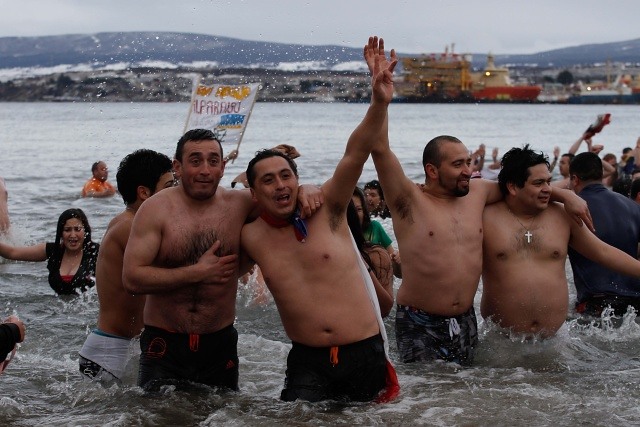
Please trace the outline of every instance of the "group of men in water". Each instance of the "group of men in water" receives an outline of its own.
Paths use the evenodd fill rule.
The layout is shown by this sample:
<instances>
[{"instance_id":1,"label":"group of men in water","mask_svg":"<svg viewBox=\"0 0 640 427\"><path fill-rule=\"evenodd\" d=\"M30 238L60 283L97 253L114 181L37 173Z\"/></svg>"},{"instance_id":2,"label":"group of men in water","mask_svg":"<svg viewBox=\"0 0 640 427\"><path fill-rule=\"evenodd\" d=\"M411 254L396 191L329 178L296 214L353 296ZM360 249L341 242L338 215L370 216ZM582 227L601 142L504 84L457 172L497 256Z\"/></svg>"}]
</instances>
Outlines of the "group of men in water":
<instances>
[{"instance_id":1,"label":"group of men in water","mask_svg":"<svg viewBox=\"0 0 640 427\"><path fill-rule=\"evenodd\" d=\"M398 391L397 378L388 358L385 328L367 270L354 245L346 220L346 210L366 160L372 156L390 213L402 260L402 283L398 291L395 327L400 362L414 362L441 359L465 365L472 364L477 341L477 323L473 302L481 277L483 285L481 314L515 333L543 337L552 336L564 321L569 306L565 262L569 245L588 257L624 274L640 277L640 261L600 241L589 229L593 224L586 203L571 190L551 189L551 175L546 157L526 146L509 150L503 157L498 182L473 179L470 152L458 138L444 135L432 139L423 150L424 185L417 185L408 177L390 147L388 133L388 107L393 95L393 72L398 60L393 49L387 58L383 40L372 36L363 51L372 79L371 103L362 121L353 132L332 177L320 186L299 186L297 167L291 158L276 150L262 150L249 162L246 173L249 190L228 190L219 186L225 167L221 143L210 130L190 130L179 139L173 161L148 149L125 157L118 171L118 189L128 207L111 221L102 242L95 279L101 306L97 329L89 336L80 354L81 371L90 377L120 378L129 341L141 331L139 385L150 391L185 380L233 390L238 390L237 332L234 327L236 295L239 277L257 263L273 296L285 330L292 343L281 400L390 400ZM172 172L180 184L174 187Z\"/></svg>"}]
</instances>

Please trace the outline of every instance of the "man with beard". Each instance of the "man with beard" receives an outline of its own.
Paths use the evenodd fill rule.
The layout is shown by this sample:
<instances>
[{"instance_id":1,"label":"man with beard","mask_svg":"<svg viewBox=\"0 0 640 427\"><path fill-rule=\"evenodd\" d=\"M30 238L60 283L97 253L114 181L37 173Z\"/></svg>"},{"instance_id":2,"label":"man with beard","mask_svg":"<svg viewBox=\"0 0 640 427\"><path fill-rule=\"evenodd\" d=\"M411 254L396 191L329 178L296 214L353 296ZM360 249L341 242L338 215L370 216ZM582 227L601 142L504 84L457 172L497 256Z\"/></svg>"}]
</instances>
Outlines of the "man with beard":
<instances>
[{"instance_id":1,"label":"man with beard","mask_svg":"<svg viewBox=\"0 0 640 427\"><path fill-rule=\"evenodd\" d=\"M482 244L483 236L482 215L484 206L502 199L497 183L481 179L470 179L472 173L470 151L457 137L442 135L431 140L424 149L422 162L426 176L424 185L418 186L404 174L401 164L391 149L387 137L373 147L372 156L392 216L395 235L402 258L402 283L397 293L396 336L400 359L404 362L423 361L441 359L467 365L472 364L477 338L477 323L473 305L482 269ZM580 225L584 219L591 228L587 204L569 190L553 192L558 201L564 202ZM369 71L373 70L373 62L368 59Z\"/></svg>"},{"instance_id":2,"label":"man with beard","mask_svg":"<svg viewBox=\"0 0 640 427\"><path fill-rule=\"evenodd\" d=\"M392 213L394 230L402 258L403 281L397 293L396 338L401 360L407 362L441 359L469 366L473 361L474 349L477 344L477 322L473 304L482 269L482 245L483 235L482 214L486 205L500 200L502 196L497 183L481 179L471 179L472 170L470 152L459 139L452 136L442 135L431 140L423 151L423 164L426 176L424 185L417 186L403 174L402 167L388 145L379 144L373 149L372 156ZM584 202L567 190L554 193L558 200L572 203L566 207L583 219L589 221Z\"/></svg>"},{"instance_id":3,"label":"man with beard","mask_svg":"<svg viewBox=\"0 0 640 427\"><path fill-rule=\"evenodd\" d=\"M150 392L165 384L182 384L186 381L234 390L238 388L237 332L234 327L236 295L239 271L237 259L239 250L241 229L248 218L255 218L258 212L248 190L227 190L219 185L225 169L221 144L212 131L204 129L194 129L185 133L178 142L172 166L180 185L162 191L145 201L135 215L124 257L123 284L130 293L147 295L143 315L145 327L140 339L141 351L138 384ZM310 214L321 202L321 193L314 196L308 195L302 206L303 212Z\"/></svg>"}]
</instances>

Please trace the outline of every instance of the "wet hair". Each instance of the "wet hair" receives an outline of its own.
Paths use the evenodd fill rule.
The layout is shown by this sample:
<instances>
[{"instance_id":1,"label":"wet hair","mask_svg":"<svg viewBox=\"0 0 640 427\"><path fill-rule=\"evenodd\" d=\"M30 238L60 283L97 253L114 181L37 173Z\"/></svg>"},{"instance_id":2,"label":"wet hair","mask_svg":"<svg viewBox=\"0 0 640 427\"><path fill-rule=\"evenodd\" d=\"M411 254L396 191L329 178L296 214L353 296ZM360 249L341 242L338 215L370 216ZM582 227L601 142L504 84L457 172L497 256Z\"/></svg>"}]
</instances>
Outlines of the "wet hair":
<instances>
[{"instance_id":1,"label":"wet hair","mask_svg":"<svg viewBox=\"0 0 640 427\"><path fill-rule=\"evenodd\" d=\"M570 175L574 175L583 181L601 181L603 177L603 172L602 161L598 155L592 152L584 152L574 156L569 166Z\"/></svg>"},{"instance_id":2,"label":"wet hair","mask_svg":"<svg viewBox=\"0 0 640 427\"><path fill-rule=\"evenodd\" d=\"M630 191L629 197L635 201L636 197L640 191L640 178L636 178L631 182Z\"/></svg>"},{"instance_id":3,"label":"wet hair","mask_svg":"<svg viewBox=\"0 0 640 427\"><path fill-rule=\"evenodd\" d=\"M626 197L630 197L632 185L632 181L630 177L624 177L616 180L612 185L612 191L621 194Z\"/></svg>"},{"instance_id":4,"label":"wet hair","mask_svg":"<svg viewBox=\"0 0 640 427\"><path fill-rule=\"evenodd\" d=\"M174 158L178 161L182 163L182 157L184 145L189 141L204 141L213 140L219 143L220 149L220 154L222 159L223 155L223 149L220 140L216 136L213 131L206 129L193 129L186 132L178 141Z\"/></svg>"},{"instance_id":5,"label":"wet hair","mask_svg":"<svg viewBox=\"0 0 640 427\"><path fill-rule=\"evenodd\" d=\"M296 177L298 177L297 165L296 165L295 161L285 154L280 151L273 149L265 149L257 152L252 160L251 158L246 170L247 180L251 188L253 189L256 177L255 172L255 165L260 161L268 158L275 157L280 157L286 160L290 167Z\"/></svg>"},{"instance_id":6,"label":"wet hair","mask_svg":"<svg viewBox=\"0 0 640 427\"><path fill-rule=\"evenodd\" d=\"M129 154L123 158L118 168L116 177L118 190L122 197L126 206L135 203L137 199L137 190L138 186L143 186L148 188L153 194L160 178L164 174L171 171L172 167L171 159L165 155L149 149L140 149Z\"/></svg>"},{"instance_id":7,"label":"wet hair","mask_svg":"<svg viewBox=\"0 0 640 427\"><path fill-rule=\"evenodd\" d=\"M384 195L380 182L377 180L371 180L364 185L364 190L371 189L373 189L377 191L379 195L381 200L386 200L384 199Z\"/></svg>"},{"instance_id":8,"label":"wet hair","mask_svg":"<svg viewBox=\"0 0 640 427\"><path fill-rule=\"evenodd\" d=\"M532 150L528 143L522 148L512 148L504 154L501 160L501 169L498 176L498 184L503 195L508 194L507 183L514 183L518 188L523 188L530 174L528 168L541 164L545 164L548 170L550 165L547 157L541 152L536 152Z\"/></svg>"},{"instance_id":9,"label":"wet hair","mask_svg":"<svg viewBox=\"0 0 640 427\"><path fill-rule=\"evenodd\" d=\"M364 259L367 265L371 266L371 260L369 256L365 250L366 245L367 246L362 227L354 204L352 200L348 204L346 215L347 215L347 222L359 252Z\"/></svg>"},{"instance_id":10,"label":"wet hair","mask_svg":"<svg viewBox=\"0 0 640 427\"><path fill-rule=\"evenodd\" d=\"M365 196L363 190L358 187L355 187L352 195L358 197L361 203L363 212L363 220L361 226L361 231L363 232L370 226L371 222L370 214L368 210Z\"/></svg>"},{"instance_id":11,"label":"wet hair","mask_svg":"<svg viewBox=\"0 0 640 427\"><path fill-rule=\"evenodd\" d=\"M446 135L441 135L434 138L427 143L423 151L423 160L422 158L423 169L427 164L431 164L436 167L440 167L443 158L442 153L440 148L444 143L448 142L459 143L463 143L457 138L452 136Z\"/></svg>"},{"instance_id":12,"label":"wet hair","mask_svg":"<svg viewBox=\"0 0 640 427\"><path fill-rule=\"evenodd\" d=\"M85 214L81 209L78 208L66 209L59 217L57 223L56 236L55 241L59 246L62 240L63 229L67 220L74 218L79 219L82 223L84 230L84 235L83 250L89 249L91 242L91 229L87 218Z\"/></svg>"},{"instance_id":13,"label":"wet hair","mask_svg":"<svg viewBox=\"0 0 640 427\"><path fill-rule=\"evenodd\" d=\"M99 165L102 161L97 161L93 163L91 169L92 174L94 172L98 169Z\"/></svg>"}]
</instances>

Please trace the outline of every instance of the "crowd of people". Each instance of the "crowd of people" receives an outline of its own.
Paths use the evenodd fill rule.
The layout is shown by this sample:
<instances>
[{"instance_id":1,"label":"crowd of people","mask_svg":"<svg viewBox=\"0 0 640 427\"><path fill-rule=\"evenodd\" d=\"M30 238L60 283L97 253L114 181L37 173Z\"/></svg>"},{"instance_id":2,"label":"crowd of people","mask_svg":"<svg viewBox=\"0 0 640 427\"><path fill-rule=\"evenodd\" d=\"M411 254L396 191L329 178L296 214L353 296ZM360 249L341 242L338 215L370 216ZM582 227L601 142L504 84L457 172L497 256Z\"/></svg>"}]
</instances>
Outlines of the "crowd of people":
<instances>
[{"instance_id":1,"label":"crowd of people","mask_svg":"<svg viewBox=\"0 0 640 427\"><path fill-rule=\"evenodd\" d=\"M276 305L284 329L291 342L281 400L389 401L398 395L400 385L388 353L388 341L383 319L395 310L394 326L399 363L441 360L471 367L479 340L474 298L482 281L480 316L513 334L540 340L555 335L565 322L570 303L564 263L569 256L577 291L576 314L598 316L607 308L622 316L630 306L640 310L640 206L630 194L622 195L606 187L633 174L630 164L640 163L640 141L617 162L590 141L596 133L591 127L563 156L556 147L553 162L527 145L509 150L499 160L497 148L492 151L492 162L485 164L485 145L472 153L456 136L437 135L423 149L424 184L407 177L388 140L388 108L394 92L393 73L399 59L392 49L387 55L382 38L371 37L363 51L370 72L372 95L366 114L351 134L331 177L319 186L299 184L295 147L283 145L257 152L234 182L248 188L226 189L220 186L227 161L237 158L237 151L224 156L222 143L210 129L190 129L179 139L173 159L149 149L136 150L121 161L115 181L126 208L112 219L100 244L92 242L89 222L81 209L68 209L59 217L55 241L24 247L0 243L1 257L25 261L48 261L50 286L59 294L73 294L96 285L99 304L97 324L78 353L80 374L105 383L120 382L139 335L139 387L152 394L167 385L184 386L192 382L234 391L239 389L238 333L235 328L237 283L252 269L257 268ZM0 372L7 366L8 356L25 337L25 325L14 315L0 325ZM82 197L107 197L115 194L105 162L96 162ZM372 157L379 178L357 187L368 156ZM392 222L397 248L394 243L376 217ZM6 189L1 185L0 215L6 212ZM8 214L0 217L0 232L9 228ZM403 279L394 296L394 275ZM552 180L556 162L562 179ZM577 153L582 142L587 141L587 152Z\"/></svg>"}]
</instances>

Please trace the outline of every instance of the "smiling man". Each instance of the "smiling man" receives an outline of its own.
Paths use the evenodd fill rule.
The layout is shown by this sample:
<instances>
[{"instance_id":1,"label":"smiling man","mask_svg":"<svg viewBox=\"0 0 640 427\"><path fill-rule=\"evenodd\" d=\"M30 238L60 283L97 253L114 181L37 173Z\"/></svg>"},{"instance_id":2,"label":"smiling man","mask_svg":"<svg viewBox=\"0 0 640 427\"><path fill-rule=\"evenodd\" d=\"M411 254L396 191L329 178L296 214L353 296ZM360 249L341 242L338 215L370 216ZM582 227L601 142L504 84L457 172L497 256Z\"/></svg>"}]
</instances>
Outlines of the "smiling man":
<instances>
[{"instance_id":1,"label":"smiling man","mask_svg":"<svg viewBox=\"0 0 640 427\"><path fill-rule=\"evenodd\" d=\"M548 161L542 153L536 153L526 145L522 148L513 148L504 155L498 181L504 200L486 207L483 216L484 237L483 288L481 311L483 317L489 317L500 326L509 329L514 333L543 338L554 335L565 321L568 308L568 287L565 270L565 265L569 246L588 258L623 274L640 277L640 261L601 241L586 227L581 227L568 216L561 205L551 202L552 188Z\"/></svg>"},{"instance_id":2,"label":"smiling man","mask_svg":"<svg viewBox=\"0 0 640 427\"><path fill-rule=\"evenodd\" d=\"M392 73L397 61L393 49L389 64L384 58L383 40L371 37L364 53L378 64L372 79L372 100L365 117L349 138L345 152L331 178L321 186L326 204L306 222L297 218L295 202L298 184L297 166L289 157L275 150L264 150L251 160L247 169L247 177L254 198L263 209L259 219L243 227L241 239L243 250L258 264L277 305L284 328L293 345L288 357L285 386L280 399L287 401L299 399L314 401L329 399L364 401L373 400L385 386L387 370L383 336L375 309L365 284L366 267L362 272L362 262L353 242L345 213L372 146L387 136L386 125L387 109L393 95Z\"/></svg>"},{"instance_id":3,"label":"smiling man","mask_svg":"<svg viewBox=\"0 0 640 427\"><path fill-rule=\"evenodd\" d=\"M240 246L240 233L244 223L257 217L257 208L248 190L227 190L219 185L225 169L222 145L213 132L206 129L194 129L186 132L178 141L172 167L180 185L159 192L141 204L133 220L123 260L123 284L129 293L147 295L143 313L144 329L140 339L141 351L138 384L147 390L154 391L164 384L184 385L193 382L226 389L238 390L237 332L234 326L236 296L239 273L237 260ZM299 202L304 213L311 214L320 203L320 191L314 195L309 191Z\"/></svg>"}]
</instances>

